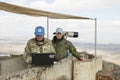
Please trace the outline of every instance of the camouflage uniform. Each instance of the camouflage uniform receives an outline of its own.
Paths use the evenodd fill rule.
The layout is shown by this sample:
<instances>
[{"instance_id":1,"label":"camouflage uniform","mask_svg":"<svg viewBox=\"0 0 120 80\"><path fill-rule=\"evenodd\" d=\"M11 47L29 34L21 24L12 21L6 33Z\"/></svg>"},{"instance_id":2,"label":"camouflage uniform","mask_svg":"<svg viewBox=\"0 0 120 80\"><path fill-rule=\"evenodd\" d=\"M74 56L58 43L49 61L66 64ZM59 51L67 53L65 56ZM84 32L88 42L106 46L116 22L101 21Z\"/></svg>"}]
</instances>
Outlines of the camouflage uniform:
<instances>
[{"instance_id":1,"label":"camouflage uniform","mask_svg":"<svg viewBox=\"0 0 120 80\"><path fill-rule=\"evenodd\" d=\"M25 51L23 56L25 60L27 63L31 63L31 53L48 53L52 52L55 53L55 51L51 41L49 39L45 38L43 42L39 42L34 38L32 39L31 39L27 42L27 46L25 47Z\"/></svg>"},{"instance_id":2,"label":"camouflage uniform","mask_svg":"<svg viewBox=\"0 0 120 80\"><path fill-rule=\"evenodd\" d=\"M80 59L81 56L77 54L76 48L74 46L71 42L63 38L59 40L58 39L57 40L55 36L52 41L54 47L56 51L55 59L56 58L58 60L65 58L67 58L67 55L68 51L75 57L78 59Z\"/></svg>"}]
</instances>

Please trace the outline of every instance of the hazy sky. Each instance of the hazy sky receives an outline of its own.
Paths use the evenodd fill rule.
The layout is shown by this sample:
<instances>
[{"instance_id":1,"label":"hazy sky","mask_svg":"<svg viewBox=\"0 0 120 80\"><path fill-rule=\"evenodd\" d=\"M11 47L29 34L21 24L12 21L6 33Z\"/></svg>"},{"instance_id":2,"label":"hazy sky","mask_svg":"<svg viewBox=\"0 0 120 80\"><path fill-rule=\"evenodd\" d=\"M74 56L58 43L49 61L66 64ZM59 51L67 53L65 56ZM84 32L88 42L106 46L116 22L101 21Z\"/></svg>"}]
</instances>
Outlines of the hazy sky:
<instances>
[{"instance_id":1,"label":"hazy sky","mask_svg":"<svg viewBox=\"0 0 120 80\"><path fill-rule=\"evenodd\" d=\"M52 11L62 13L80 16L88 17L93 18L97 18L98 32L98 43L113 43L120 44L120 37L119 39L120 31L120 0L0 0L0 1L5 2L11 3L13 4L20 5L37 9L44 10ZM15 38L19 39L23 38L30 39L28 38L34 37L34 29L36 26L41 25L45 27L46 29L46 18L34 17L23 15L16 14L10 13L0 10L0 38L7 38L7 37L11 38ZM64 28L65 31L78 31L79 33L79 38L73 40L78 40L86 42L94 42L94 21L78 20L51 20L50 18L50 38L53 36L52 33L58 27Z\"/></svg>"}]
</instances>

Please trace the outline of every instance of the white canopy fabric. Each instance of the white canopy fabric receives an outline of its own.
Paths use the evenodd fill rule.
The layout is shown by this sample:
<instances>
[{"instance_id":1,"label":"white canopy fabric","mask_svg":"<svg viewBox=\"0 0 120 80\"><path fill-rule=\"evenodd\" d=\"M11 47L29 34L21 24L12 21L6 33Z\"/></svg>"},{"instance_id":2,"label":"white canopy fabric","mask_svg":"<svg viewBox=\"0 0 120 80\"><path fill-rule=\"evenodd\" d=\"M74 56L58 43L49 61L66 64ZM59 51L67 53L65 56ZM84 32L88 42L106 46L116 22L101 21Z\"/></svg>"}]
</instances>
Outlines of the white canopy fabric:
<instances>
[{"instance_id":1,"label":"white canopy fabric","mask_svg":"<svg viewBox=\"0 0 120 80\"><path fill-rule=\"evenodd\" d=\"M19 14L23 14L31 16L39 17L42 16L51 18L56 19L89 19L91 18L85 17L83 17L70 15L57 13L46 11L34 9L21 6L11 4L3 2L0 2L0 10L2 10L10 12Z\"/></svg>"}]
</instances>

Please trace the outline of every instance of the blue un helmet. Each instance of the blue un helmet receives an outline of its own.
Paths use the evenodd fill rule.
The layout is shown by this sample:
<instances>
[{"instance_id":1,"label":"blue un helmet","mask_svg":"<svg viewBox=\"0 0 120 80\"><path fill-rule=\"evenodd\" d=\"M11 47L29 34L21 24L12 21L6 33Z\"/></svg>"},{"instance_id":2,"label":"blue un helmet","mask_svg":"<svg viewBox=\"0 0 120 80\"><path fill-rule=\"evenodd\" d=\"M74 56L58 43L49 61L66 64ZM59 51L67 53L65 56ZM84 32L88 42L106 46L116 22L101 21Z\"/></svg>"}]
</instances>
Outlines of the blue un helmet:
<instances>
[{"instance_id":1,"label":"blue un helmet","mask_svg":"<svg viewBox=\"0 0 120 80\"><path fill-rule=\"evenodd\" d=\"M44 27L40 26L39 26L35 28L35 30L34 34L37 35L43 36L45 34L45 30Z\"/></svg>"},{"instance_id":2,"label":"blue un helmet","mask_svg":"<svg viewBox=\"0 0 120 80\"><path fill-rule=\"evenodd\" d=\"M63 34L61 33L63 33L63 29L61 28L57 28L56 30L56 34L59 33Z\"/></svg>"}]
</instances>

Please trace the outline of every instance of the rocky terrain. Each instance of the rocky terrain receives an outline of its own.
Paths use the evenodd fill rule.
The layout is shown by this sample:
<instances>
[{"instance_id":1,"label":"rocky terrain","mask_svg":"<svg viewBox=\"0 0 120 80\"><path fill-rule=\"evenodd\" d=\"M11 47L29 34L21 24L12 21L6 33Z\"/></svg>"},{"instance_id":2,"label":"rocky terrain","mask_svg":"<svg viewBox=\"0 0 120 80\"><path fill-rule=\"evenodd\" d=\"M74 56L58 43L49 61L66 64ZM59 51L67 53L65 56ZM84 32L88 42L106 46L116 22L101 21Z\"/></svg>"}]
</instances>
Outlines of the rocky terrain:
<instances>
[{"instance_id":1,"label":"rocky terrain","mask_svg":"<svg viewBox=\"0 0 120 80\"><path fill-rule=\"evenodd\" d=\"M103 70L100 71L95 75L100 76L98 80L116 80L120 80L120 65L115 64L110 62L103 61ZM101 78L102 79L100 79L100 78Z\"/></svg>"}]
</instances>

